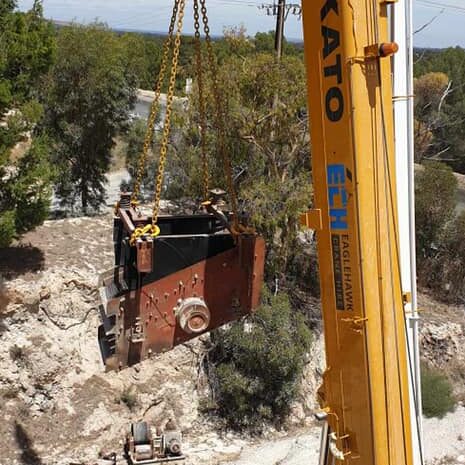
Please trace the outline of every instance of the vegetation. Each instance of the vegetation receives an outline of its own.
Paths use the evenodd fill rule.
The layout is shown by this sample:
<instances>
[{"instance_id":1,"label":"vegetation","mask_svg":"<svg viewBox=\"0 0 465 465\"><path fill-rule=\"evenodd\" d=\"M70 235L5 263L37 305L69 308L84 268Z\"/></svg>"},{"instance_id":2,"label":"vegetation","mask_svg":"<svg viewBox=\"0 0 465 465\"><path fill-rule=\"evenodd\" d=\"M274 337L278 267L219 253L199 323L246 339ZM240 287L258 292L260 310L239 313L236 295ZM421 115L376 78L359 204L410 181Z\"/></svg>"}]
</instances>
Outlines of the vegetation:
<instances>
[{"instance_id":1,"label":"vegetation","mask_svg":"<svg viewBox=\"0 0 465 465\"><path fill-rule=\"evenodd\" d=\"M293 310L285 294L272 295L266 291L259 311L246 321L234 323L230 330L219 330L214 335L215 348L210 357L214 367L215 397L219 412L232 427L239 429L245 428L260 431L266 421L281 426L297 393L298 384L304 365L304 356L311 346L311 334L301 314Z\"/></svg>"},{"instance_id":2,"label":"vegetation","mask_svg":"<svg viewBox=\"0 0 465 465\"><path fill-rule=\"evenodd\" d=\"M15 344L16 345L12 345L9 349L10 358L14 361L18 361L24 359L26 354L24 348L21 347Z\"/></svg>"},{"instance_id":3,"label":"vegetation","mask_svg":"<svg viewBox=\"0 0 465 465\"><path fill-rule=\"evenodd\" d=\"M26 134L34 129L43 116L43 107L38 101L40 85L53 61L55 53L54 29L43 17L41 1L35 1L31 10L26 13L15 12L15 1L0 2L1 15L0 26L1 45L0 50L0 247L5 247L11 244L14 238L40 224L47 216L49 206L53 173L49 163L49 150L46 138L37 136L33 132L31 147L21 159L15 157L12 150L16 143L27 138Z\"/></svg>"},{"instance_id":4,"label":"vegetation","mask_svg":"<svg viewBox=\"0 0 465 465\"><path fill-rule=\"evenodd\" d=\"M127 406L130 411L133 411L135 408L139 403L138 397L136 392L134 391L133 386L129 386L125 388L122 390L119 401Z\"/></svg>"},{"instance_id":5,"label":"vegetation","mask_svg":"<svg viewBox=\"0 0 465 465\"><path fill-rule=\"evenodd\" d=\"M455 405L455 401L453 394L452 385L446 376L436 369L430 368L425 365L422 365L421 376L421 384L423 408L423 414L427 417L435 417L442 418L448 413L454 411Z\"/></svg>"},{"instance_id":6,"label":"vegetation","mask_svg":"<svg viewBox=\"0 0 465 465\"><path fill-rule=\"evenodd\" d=\"M73 206L78 198L83 212L98 209L104 201L104 185L106 181L105 175L109 168L111 159L111 150L115 144L114 139L120 130L125 127L129 112L135 102L135 82L132 75L127 73L128 68L126 51L116 35L109 32L103 25L96 24L86 27L74 25L60 29L58 37L58 48L57 59L48 78L45 101L46 101L44 126L53 140L53 150L52 159L58 170L56 193L63 205Z\"/></svg>"},{"instance_id":7,"label":"vegetation","mask_svg":"<svg viewBox=\"0 0 465 465\"><path fill-rule=\"evenodd\" d=\"M449 221L453 218L456 199L457 181L451 169L446 165L436 162L429 162L424 165L422 170L416 174L416 214L418 254L420 258L434 256L443 238L445 228Z\"/></svg>"},{"instance_id":8,"label":"vegetation","mask_svg":"<svg viewBox=\"0 0 465 465\"><path fill-rule=\"evenodd\" d=\"M463 240L465 233L465 212L457 216L455 212L456 202L457 180L449 166L436 162L427 162L417 174L416 179L416 200L417 252L418 274L420 284L434 291L435 296L444 300L454 302L461 301L465 296L463 285L465 278L465 270L463 266L465 259L465 250Z\"/></svg>"},{"instance_id":9,"label":"vegetation","mask_svg":"<svg viewBox=\"0 0 465 465\"><path fill-rule=\"evenodd\" d=\"M440 50L422 50L417 52L415 71L416 80L415 93L418 97L416 101L417 120L422 126L419 133L424 135L419 140L424 142L425 135L429 141L425 146L417 143L417 157L421 159L425 157L447 162L456 172L465 173L465 141L463 136L465 127L465 89L463 85L465 73L465 50L459 47Z\"/></svg>"}]
</instances>

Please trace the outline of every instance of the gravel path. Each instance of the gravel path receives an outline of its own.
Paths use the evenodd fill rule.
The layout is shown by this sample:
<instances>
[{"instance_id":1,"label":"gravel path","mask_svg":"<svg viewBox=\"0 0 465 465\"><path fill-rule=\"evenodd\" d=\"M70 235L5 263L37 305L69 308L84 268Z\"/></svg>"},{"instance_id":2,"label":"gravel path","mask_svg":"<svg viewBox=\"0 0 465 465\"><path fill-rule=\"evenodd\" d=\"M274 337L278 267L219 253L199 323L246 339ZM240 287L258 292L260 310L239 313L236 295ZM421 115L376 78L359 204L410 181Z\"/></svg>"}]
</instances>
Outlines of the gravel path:
<instances>
[{"instance_id":1,"label":"gravel path","mask_svg":"<svg viewBox=\"0 0 465 465\"><path fill-rule=\"evenodd\" d=\"M465 454L465 407L459 406L454 412L447 415L442 419L432 418L424 419L424 437L425 457L427 461L447 456L454 457Z\"/></svg>"},{"instance_id":2,"label":"gravel path","mask_svg":"<svg viewBox=\"0 0 465 465\"><path fill-rule=\"evenodd\" d=\"M233 462L228 462L229 465L317 465L319 456L320 436L320 428L314 428L309 434L272 441L256 446L248 446L243 449L239 458Z\"/></svg>"},{"instance_id":3,"label":"gravel path","mask_svg":"<svg viewBox=\"0 0 465 465\"><path fill-rule=\"evenodd\" d=\"M262 443L258 445L245 447L241 452L239 458L232 462L223 462L221 465L318 465L320 438L320 429L316 427L307 434ZM432 418L424 418L424 436L425 458L427 463L434 462L439 459L446 457L453 459L462 458L465 454L465 407L459 406L454 412L447 415L442 419Z\"/></svg>"}]
</instances>

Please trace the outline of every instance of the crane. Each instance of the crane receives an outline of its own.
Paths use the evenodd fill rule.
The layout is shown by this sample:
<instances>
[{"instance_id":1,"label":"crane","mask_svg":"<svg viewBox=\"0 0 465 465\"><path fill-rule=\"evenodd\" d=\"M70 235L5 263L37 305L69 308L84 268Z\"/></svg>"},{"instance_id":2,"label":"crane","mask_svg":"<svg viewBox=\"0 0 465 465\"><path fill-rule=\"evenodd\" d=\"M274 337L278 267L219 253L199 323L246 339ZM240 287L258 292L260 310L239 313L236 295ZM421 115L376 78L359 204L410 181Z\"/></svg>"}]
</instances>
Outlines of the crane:
<instances>
[{"instance_id":1,"label":"crane","mask_svg":"<svg viewBox=\"0 0 465 465\"><path fill-rule=\"evenodd\" d=\"M303 2L304 38L308 77L308 101L313 149L312 160L315 196L313 209L304 216L303 222L317 232L327 367L319 394L322 410L316 415L325 422L322 444L321 465L335 462L386 465L412 465L418 439L414 434L409 385L409 353L407 349L405 306L411 303L411 292L405 292L402 283L394 133L391 56L400 48L390 38L391 9L397 0L320 0Z\"/></svg>"},{"instance_id":2,"label":"crane","mask_svg":"<svg viewBox=\"0 0 465 465\"><path fill-rule=\"evenodd\" d=\"M405 95L393 95L392 69L403 70L410 45L395 26L399 18L407 18L409 0L302 0L305 55L308 79L308 102L312 140L313 208L302 216L302 224L316 231L317 239L327 368L318 395L321 408L315 415L323 424L320 465L340 464L379 465L417 465L421 463L421 430L418 395L419 378L410 354L416 351L406 343L415 339L415 281L409 273L414 265L412 247L403 247L400 238L406 227L412 233L412 209L401 210L405 202L396 175L396 164L402 171L401 144L407 141L402 139L400 118L394 125L394 100L407 102L407 115L411 109L411 82L404 88L394 79L394 90ZM252 230L238 230L238 214L220 211L210 199L205 202L206 212L198 217L158 218L160 191L158 184L153 218L142 216L128 194L122 197L115 220L116 268L103 279L104 319L100 337L107 366L116 369L139 362L154 352L168 350L179 343L254 310L258 304L259 284L263 275L264 245ZM207 287L203 281L214 282L226 261L238 284L217 295L213 286ZM168 40L175 41L179 53L179 28L178 8L184 9L185 0L176 0ZM193 239L205 242L205 253L193 256L190 252ZM190 259L170 264L170 251L177 248ZM392 58L400 48L392 39L399 37L404 60ZM406 310L411 312L412 329L406 326ZM159 253L164 259L164 265L156 265ZM178 21L176 40L173 34L176 17ZM158 323L156 314L164 304ZM199 0L205 12L205 0ZM409 143L410 162L413 149ZM408 183L411 196L411 176Z\"/></svg>"}]
</instances>

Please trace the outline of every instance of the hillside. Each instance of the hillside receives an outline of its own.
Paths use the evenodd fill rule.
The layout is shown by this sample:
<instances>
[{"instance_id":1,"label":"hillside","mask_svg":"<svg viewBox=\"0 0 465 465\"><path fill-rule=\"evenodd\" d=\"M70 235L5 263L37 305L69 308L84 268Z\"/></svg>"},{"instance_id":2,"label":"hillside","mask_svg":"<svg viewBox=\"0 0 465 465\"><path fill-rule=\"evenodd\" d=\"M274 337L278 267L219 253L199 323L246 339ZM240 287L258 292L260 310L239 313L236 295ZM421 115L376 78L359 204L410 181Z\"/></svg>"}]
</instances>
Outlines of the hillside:
<instances>
[{"instance_id":1,"label":"hillside","mask_svg":"<svg viewBox=\"0 0 465 465\"><path fill-rule=\"evenodd\" d=\"M130 422L143 418L157 425L174 416L184 431L189 465L220 464L232 460L238 465L317 463L319 429L313 422L314 397L323 363L323 349L320 337L310 355L298 402L294 406L288 430L280 433L271 430L260 440L236 435L220 428L218 422L199 413L199 405L209 389L199 363L206 341L198 340L124 372L105 374L100 359L96 335L99 322L96 287L98 275L112 264L110 215L100 217L50 221L27 235L14 247L0 251L0 273L3 277L0 296L0 388L3 421L0 425L0 465L33 464L94 464L101 452L121 451L121 441ZM463 323L463 308L452 308L439 304L422 294L423 319L422 336L423 355L444 369L453 371L456 365L464 362L463 345L465 341ZM443 420L427 420L425 424L427 458L459 457L465 453L465 429L465 410L462 406ZM135 405L129 408L128 396L134 400Z\"/></svg>"}]
</instances>

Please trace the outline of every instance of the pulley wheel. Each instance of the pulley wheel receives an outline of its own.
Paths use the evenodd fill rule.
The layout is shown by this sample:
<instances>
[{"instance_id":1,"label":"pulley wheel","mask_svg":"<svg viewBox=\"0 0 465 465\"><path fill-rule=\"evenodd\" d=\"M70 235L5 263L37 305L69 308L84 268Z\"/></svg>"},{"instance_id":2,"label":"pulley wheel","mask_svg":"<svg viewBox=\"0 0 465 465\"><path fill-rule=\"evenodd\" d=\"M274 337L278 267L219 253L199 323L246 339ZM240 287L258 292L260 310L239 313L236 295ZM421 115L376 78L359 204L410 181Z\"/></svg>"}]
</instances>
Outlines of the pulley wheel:
<instances>
[{"instance_id":1,"label":"pulley wheel","mask_svg":"<svg viewBox=\"0 0 465 465\"><path fill-rule=\"evenodd\" d=\"M199 334L207 330L210 323L211 316L208 307L203 299L196 297L192 297L183 300L178 305L176 313L178 323L182 330L190 334Z\"/></svg>"}]
</instances>

